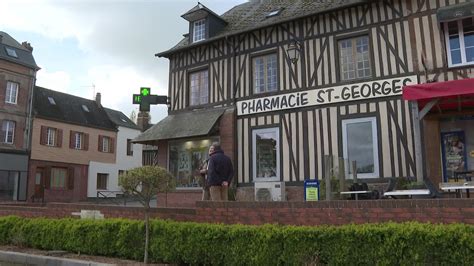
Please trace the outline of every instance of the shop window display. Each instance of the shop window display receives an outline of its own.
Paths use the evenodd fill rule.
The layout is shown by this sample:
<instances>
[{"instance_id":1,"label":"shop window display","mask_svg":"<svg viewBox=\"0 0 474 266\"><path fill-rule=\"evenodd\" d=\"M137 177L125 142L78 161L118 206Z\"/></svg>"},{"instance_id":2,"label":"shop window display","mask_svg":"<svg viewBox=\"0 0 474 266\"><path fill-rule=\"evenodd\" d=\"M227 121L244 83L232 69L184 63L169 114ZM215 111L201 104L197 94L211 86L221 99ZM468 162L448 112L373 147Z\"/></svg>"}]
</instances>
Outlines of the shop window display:
<instances>
[{"instance_id":1,"label":"shop window display","mask_svg":"<svg viewBox=\"0 0 474 266\"><path fill-rule=\"evenodd\" d=\"M209 139L187 141L181 141L171 142L169 148L169 171L177 178L176 187L180 188L201 187L203 181L199 172L200 167L205 160L208 159L208 153L210 145L214 142L219 142L218 138L211 138Z\"/></svg>"}]
</instances>

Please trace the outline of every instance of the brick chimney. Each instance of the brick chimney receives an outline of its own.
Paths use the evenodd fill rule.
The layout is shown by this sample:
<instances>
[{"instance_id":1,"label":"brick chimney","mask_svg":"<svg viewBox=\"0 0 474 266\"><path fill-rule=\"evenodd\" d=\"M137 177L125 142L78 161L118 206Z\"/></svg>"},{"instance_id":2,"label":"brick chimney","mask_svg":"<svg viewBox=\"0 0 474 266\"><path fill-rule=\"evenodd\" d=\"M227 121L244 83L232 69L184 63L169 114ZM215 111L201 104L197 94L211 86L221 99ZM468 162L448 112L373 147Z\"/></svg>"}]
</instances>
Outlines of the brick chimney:
<instances>
[{"instance_id":1,"label":"brick chimney","mask_svg":"<svg viewBox=\"0 0 474 266\"><path fill-rule=\"evenodd\" d=\"M29 50L31 52L33 52L33 48L29 42L24 41L23 43L22 41L22 46Z\"/></svg>"},{"instance_id":2,"label":"brick chimney","mask_svg":"<svg viewBox=\"0 0 474 266\"><path fill-rule=\"evenodd\" d=\"M144 112L140 111L138 114L137 119L137 125L141 130L142 132L148 129L149 127L149 123L150 117L148 112Z\"/></svg>"},{"instance_id":3,"label":"brick chimney","mask_svg":"<svg viewBox=\"0 0 474 266\"><path fill-rule=\"evenodd\" d=\"M97 104L101 107L102 106L101 103L101 94L102 93L98 92L97 91L95 100Z\"/></svg>"}]
</instances>

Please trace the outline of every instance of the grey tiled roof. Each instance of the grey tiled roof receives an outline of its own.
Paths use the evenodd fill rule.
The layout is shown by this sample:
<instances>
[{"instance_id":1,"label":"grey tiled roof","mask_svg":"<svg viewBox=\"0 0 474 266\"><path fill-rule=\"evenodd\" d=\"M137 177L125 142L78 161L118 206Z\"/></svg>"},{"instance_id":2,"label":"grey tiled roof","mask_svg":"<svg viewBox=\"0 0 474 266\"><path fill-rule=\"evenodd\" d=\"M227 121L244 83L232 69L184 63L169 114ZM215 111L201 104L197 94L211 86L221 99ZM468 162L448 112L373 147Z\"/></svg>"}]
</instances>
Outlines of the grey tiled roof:
<instances>
[{"instance_id":1,"label":"grey tiled roof","mask_svg":"<svg viewBox=\"0 0 474 266\"><path fill-rule=\"evenodd\" d=\"M166 56L176 51L190 47L200 45L209 41L215 40L225 36L229 36L256 29L261 28L291 20L335 9L338 9L356 4L365 2L368 0L329 0L323 1L301 0L254 0L235 6L220 17L228 23L224 29L215 36L204 41L193 44L189 44L189 38L184 38L176 45L167 51L156 54L158 56ZM281 12L276 16L266 18L267 14L281 8Z\"/></svg>"},{"instance_id":2,"label":"grey tiled roof","mask_svg":"<svg viewBox=\"0 0 474 266\"><path fill-rule=\"evenodd\" d=\"M107 108L104 108L108 116L116 126L120 126L129 128L134 129L140 130L140 128L124 114L122 112L115 110Z\"/></svg>"},{"instance_id":3,"label":"grey tiled roof","mask_svg":"<svg viewBox=\"0 0 474 266\"><path fill-rule=\"evenodd\" d=\"M117 131L115 124L111 121L103 108L99 107L95 101L83 98L36 86L35 85L34 98L34 111L36 117L51 120L80 125L88 127L101 128L103 129ZM49 97L53 98L56 104L51 104L48 98ZM86 106L89 112L84 111L82 105Z\"/></svg>"},{"instance_id":4,"label":"grey tiled roof","mask_svg":"<svg viewBox=\"0 0 474 266\"><path fill-rule=\"evenodd\" d=\"M144 143L152 141L183 138L189 137L204 136L209 134L220 117L224 113L225 109L221 108L215 108L217 109L194 110L194 111L171 115L169 115L134 139L133 142L138 143Z\"/></svg>"},{"instance_id":5,"label":"grey tiled roof","mask_svg":"<svg viewBox=\"0 0 474 266\"><path fill-rule=\"evenodd\" d=\"M0 31L0 58L8 61L16 63L38 70L39 68L36 63L33 56L31 51L30 51L24 47L18 42L8 34L6 32ZM16 53L18 57L17 58L7 55L6 47L13 49Z\"/></svg>"}]
</instances>

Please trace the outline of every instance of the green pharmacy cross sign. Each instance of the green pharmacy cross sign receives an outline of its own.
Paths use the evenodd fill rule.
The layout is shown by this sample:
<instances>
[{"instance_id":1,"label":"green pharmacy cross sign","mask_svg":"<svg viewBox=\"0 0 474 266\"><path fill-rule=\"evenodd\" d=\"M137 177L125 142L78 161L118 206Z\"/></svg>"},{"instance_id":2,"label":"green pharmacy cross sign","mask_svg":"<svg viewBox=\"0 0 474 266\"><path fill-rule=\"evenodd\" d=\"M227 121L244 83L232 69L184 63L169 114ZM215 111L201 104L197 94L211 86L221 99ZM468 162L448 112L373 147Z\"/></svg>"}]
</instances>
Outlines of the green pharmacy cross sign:
<instances>
[{"instance_id":1,"label":"green pharmacy cross sign","mask_svg":"<svg viewBox=\"0 0 474 266\"><path fill-rule=\"evenodd\" d=\"M149 112L150 110L150 105L153 104L153 105L160 104L167 104L168 102L168 97L166 96L155 95L151 95L151 89L148 87L141 87L140 90L140 94L133 94L133 104L139 104L140 106L140 111Z\"/></svg>"}]
</instances>

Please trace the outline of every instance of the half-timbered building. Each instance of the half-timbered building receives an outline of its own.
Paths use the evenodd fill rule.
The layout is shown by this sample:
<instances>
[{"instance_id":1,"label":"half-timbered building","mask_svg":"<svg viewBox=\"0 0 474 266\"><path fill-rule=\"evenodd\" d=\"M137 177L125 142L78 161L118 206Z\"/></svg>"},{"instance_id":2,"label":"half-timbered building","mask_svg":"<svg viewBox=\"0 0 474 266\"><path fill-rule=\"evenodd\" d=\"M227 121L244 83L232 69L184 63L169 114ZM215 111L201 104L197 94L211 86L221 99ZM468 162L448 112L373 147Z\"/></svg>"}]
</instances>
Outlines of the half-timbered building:
<instances>
[{"instance_id":1,"label":"half-timbered building","mask_svg":"<svg viewBox=\"0 0 474 266\"><path fill-rule=\"evenodd\" d=\"M220 141L226 153L233 159L239 199L253 199L255 183L275 181L284 182L287 200L303 200L303 180L323 178L326 155L357 162L358 178L371 182L384 182L387 178L423 175L423 165L415 160L414 122L410 102L402 99L402 86L433 81L457 80L473 77L474 51L474 21L473 3L460 0L393 0L369 1L345 0L323 1L280 1L262 0L243 3L219 16L200 3L181 17L189 22L189 33L174 47L156 56L169 58L169 116L139 137L135 141L159 146L158 164L168 168L177 178L178 190L173 195L178 201L175 205L186 204L186 199L199 199L199 192L192 198L193 189L198 186L196 170L201 160L207 156L207 150L212 141ZM442 180L441 171L427 173L425 168L425 175L437 182ZM440 139L427 139L433 135L427 134L424 141L440 143ZM438 122L434 129L439 133L441 129Z\"/></svg>"}]
</instances>

